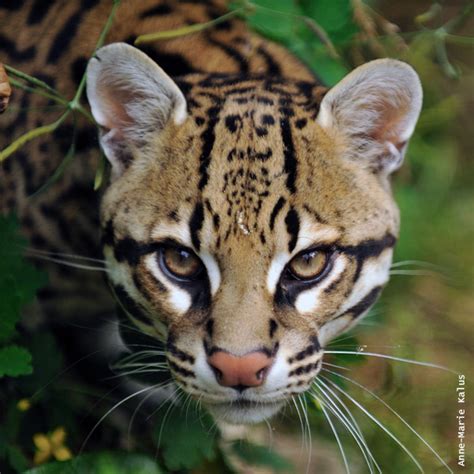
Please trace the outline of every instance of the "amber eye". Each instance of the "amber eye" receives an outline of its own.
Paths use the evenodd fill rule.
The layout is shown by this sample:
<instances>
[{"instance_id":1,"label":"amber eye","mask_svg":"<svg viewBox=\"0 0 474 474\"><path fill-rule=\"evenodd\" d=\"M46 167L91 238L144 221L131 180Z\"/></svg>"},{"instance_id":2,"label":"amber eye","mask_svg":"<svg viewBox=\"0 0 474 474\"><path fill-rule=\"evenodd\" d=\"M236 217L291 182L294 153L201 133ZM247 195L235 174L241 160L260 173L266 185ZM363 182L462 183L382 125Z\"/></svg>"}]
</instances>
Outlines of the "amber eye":
<instances>
[{"instance_id":1,"label":"amber eye","mask_svg":"<svg viewBox=\"0 0 474 474\"><path fill-rule=\"evenodd\" d=\"M327 266L329 260L328 253L314 249L299 254L290 261L287 267L288 270L293 277L299 280L314 280L323 273Z\"/></svg>"},{"instance_id":2,"label":"amber eye","mask_svg":"<svg viewBox=\"0 0 474 474\"><path fill-rule=\"evenodd\" d=\"M200 259L190 250L180 247L166 246L161 249L160 254L160 264L164 269L168 273L172 276L182 280L193 280L200 274L203 269L203 265Z\"/></svg>"}]
</instances>

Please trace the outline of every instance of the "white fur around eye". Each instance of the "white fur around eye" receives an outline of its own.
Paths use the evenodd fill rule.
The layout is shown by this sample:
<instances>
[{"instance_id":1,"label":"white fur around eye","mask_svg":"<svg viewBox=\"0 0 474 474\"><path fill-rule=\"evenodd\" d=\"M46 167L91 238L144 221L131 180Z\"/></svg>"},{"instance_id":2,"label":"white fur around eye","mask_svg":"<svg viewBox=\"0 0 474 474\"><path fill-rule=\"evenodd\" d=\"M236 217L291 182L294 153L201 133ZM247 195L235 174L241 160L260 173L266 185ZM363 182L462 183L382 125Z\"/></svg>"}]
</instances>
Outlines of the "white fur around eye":
<instances>
[{"instance_id":1,"label":"white fur around eye","mask_svg":"<svg viewBox=\"0 0 474 474\"><path fill-rule=\"evenodd\" d=\"M191 297L188 292L182 289L170 282L160 269L157 261L156 254L154 253L147 256L145 260L145 263L148 269L158 281L164 285L168 291L168 300L170 304L178 314L183 314L188 311L192 304Z\"/></svg>"},{"instance_id":2,"label":"white fur around eye","mask_svg":"<svg viewBox=\"0 0 474 474\"><path fill-rule=\"evenodd\" d=\"M200 252L199 255L206 268L210 283L211 290L211 294L214 295L217 291L220 285L221 279L220 271L217 263L215 259L207 252Z\"/></svg>"},{"instance_id":3,"label":"white fur around eye","mask_svg":"<svg viewBox=\"0 0 474 474\"><path fill-rule=\"evenodd\" d=\"M338 311L338 314L342 314L350 308L357 304L360 300L376 287L383 285L388 281L393 252L391 248L385 250L380 256L369 259L364 263L359 277L348 298Z\"/></svg>"},{"instance_id":4,"label":"white fur around eye","mask_svg":"<svg viewBox=\"0 0 474 474\"><path fill-rule=\"evenodd\" d=\"M319 299L322 292L341 275L345 268L347 263L347 259L341 255L336 258L336 259L329 275L314 287L308 290L301 292L296 299L295 304L296 309L302 314L309 313L314 313L318 308L320 303Z\"/></svg>"},{"instance_id":5,"label":"white fur around eye","mask_svg":"<svg viewBox=\"0 0 474 474\"><path fill-rule=\"evenodd\" d=\"M286 264L290 258L290 254L282 252L276 255L272 261L268 272L267 279L267 288L271 295L275 293L277 285L279 281L281 273L285 267Z\"/></svg>"}]
</instances>

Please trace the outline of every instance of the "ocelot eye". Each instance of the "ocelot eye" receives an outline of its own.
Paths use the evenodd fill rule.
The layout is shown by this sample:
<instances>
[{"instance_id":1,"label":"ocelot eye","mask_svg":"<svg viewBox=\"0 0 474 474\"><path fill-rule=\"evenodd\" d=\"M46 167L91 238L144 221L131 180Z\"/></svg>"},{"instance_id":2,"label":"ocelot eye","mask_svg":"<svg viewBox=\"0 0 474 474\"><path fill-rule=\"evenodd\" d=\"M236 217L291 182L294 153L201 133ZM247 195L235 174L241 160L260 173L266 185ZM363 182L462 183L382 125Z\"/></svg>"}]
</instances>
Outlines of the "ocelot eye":
<instances>
[{"instance_id":1,"label":"ocelot eye","mask_svg":"<svg viewBox=\"0 0 474 474\"><path fill-rule=\"evenodd\" d=\"M294 257L287 265L287 270L291 277L298 280L307 281L314 280L323 275L328 267L328 264L330 260L328 252L316 249L304 251Z\"/></svg>"},{"instance_id":2,"label":"ocelot eye","mask_svg":"<svg viewBox=\"0 0 474 474\"><path fill-rule=\"evenodd\" d=\"M185 281L194 280L200 275L204 268L202 261L199 258L192 250L183 247L165 246L159 250L159 262L163 271L174 278Z\"/></svg>"}]
</instances>

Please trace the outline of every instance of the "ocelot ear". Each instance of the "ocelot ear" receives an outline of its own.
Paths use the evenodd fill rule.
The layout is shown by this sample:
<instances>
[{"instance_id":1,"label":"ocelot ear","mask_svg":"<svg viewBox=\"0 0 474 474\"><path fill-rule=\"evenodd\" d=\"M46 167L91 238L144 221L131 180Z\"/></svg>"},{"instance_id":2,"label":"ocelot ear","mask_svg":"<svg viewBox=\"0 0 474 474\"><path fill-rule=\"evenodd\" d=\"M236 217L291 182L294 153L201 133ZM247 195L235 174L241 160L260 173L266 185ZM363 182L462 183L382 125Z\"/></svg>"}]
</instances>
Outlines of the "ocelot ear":
<instances>
[{"instance_id":1,"label":"ocelot ear","mask_svg":"<svg viewBox=\"0 0 474 474\"><path fill-rule=\"evenodd\" d=\"M146 148L151 138L166 127L171 119L178 125L186 119L186 100L177 86L163 70L143 52L124 43L114 43L99 49L89 63L87 69L87 94L93 116L101 128L101 145L112 166L112 178L121 175L133 159L138 149Z\"/></svg>"},{"instance_id":2,"label":"ocelot ear","mask_svg":"<svg viewBox=\"0 0 474 474\"><path fill-rule=\"evenodd\" d=\"M399 168L402 163L408 141L414 130L422 106L422 88L417 74L410 65L397 60L379 59L368 63L355 69L325 95L322 101L317 121L323 128L340 133L347 147L347 155L375 172L385 176Z\"/></svg>"}]
</instances>

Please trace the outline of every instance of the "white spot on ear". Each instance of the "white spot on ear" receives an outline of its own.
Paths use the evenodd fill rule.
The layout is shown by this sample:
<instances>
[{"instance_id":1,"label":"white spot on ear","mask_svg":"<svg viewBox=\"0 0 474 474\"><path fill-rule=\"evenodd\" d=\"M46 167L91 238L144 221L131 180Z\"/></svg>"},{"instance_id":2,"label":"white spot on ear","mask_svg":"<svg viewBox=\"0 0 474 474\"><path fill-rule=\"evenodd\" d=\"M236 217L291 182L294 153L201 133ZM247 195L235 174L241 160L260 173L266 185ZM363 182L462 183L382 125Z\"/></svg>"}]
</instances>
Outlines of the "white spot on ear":
<instances>
[{"instance_id":1,"label":"white spot on ear","mask_svg":"<svg viewBox=\"0 0 474 474\"><path fill-rule=\"evenodd\" d=\"M178 314L184 314L191 306L191 297L188 292L171 283L159 268L155 253L148 255L145 259L145 263L148 269L158 281L166 287L168 291L168 299L170 304Z\"/></svg>"},{"instance_id":2,"label":"white spot on ear","mask_svg":"<svg viewBox=\"0 0 474 474\"><path fill-rule=\"evenodd\" d=\"M290 254L282 252L276 255L271 263L268 273L267 278L267 288L269 292L273 295L276 291L276 287L280 278L281 273L290 258Z\"/></svg>"},{"instance_id":3,"label":"white spot on ear","mask_svg":"<svg viewBox=\"0 0 474 474\"><path fill-rule=\"evenodd\" d=\"M347 261L343 254L339 256L337 256L329 275L319 284L308 290L301 292L296 299L295 304L296 309L302 314L313 313L317 311L320 303L319 299L322 292L342 274L346 266Z\"/></svg>"},{"instance_id":4,"label":"white spot on ear","mask_svg":"<svg viewBox=\"0 0 474 474\"><path fill-rule=\"evenodd\" d=\"M208 275L210 282L212 296L216 293L220 285L221 279L220 271L217 263L215 259L207 252L200 252L199 255L201 259L206 267Z\"/></svg>"}]
</instances>

